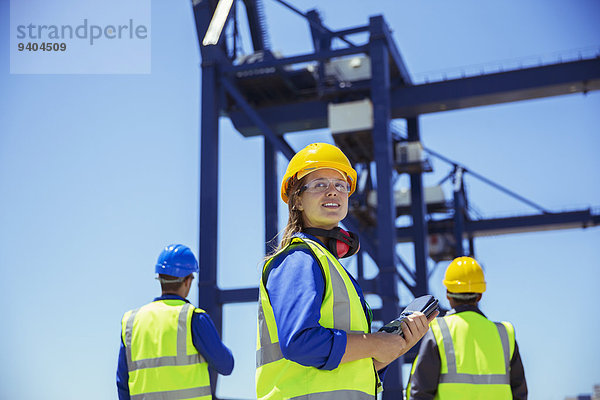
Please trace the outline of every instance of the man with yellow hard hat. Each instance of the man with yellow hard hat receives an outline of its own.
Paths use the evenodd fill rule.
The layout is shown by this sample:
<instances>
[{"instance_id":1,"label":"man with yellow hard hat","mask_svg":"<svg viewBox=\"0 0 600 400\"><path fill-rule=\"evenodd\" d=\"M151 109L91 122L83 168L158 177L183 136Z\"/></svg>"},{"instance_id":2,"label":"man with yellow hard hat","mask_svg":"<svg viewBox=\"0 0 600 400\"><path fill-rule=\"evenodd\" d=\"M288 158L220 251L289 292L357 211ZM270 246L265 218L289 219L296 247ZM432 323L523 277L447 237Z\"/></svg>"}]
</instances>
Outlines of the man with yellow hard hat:
<instances>
[{"instance_id":1,"label":"man with yellow hard hat","mask_svg":"<svg viewBox=\"0 0 600 400\"><path fill-rule=\"evenodd\" d=\"M523 367L515 338L514 327L508 322L493 322L487 319L478 306L486 287L483 271L475 259L468 257L458 257L451 262L446 271L443 283L447 289L447 297L452 308L443 318L437 318L430 324L431 328L422 341L418 355L413 364L407 390L407 399L413 400L436 399L444 400L449 399L527 399L527 388Z\"/></svg>"}]
</instances>

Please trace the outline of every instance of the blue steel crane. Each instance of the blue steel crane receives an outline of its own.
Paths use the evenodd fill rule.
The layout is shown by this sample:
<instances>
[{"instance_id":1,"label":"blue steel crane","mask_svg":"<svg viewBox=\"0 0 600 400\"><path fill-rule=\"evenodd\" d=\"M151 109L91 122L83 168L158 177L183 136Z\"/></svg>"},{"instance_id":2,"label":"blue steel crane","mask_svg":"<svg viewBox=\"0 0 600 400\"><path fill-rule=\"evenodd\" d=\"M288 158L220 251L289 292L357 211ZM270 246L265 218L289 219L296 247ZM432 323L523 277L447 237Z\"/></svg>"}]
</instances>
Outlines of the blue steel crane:
<instances>
[{"instance_id":1,"label":"blue steel crane","mask_svg":"<svg viewBox=\"0 0 600 400\"><path fill-rule=\"evenodd\" d=\"M422 146L420 142L419 116L423 114L580 92L600 89L600 57L420 84L413 83L383 15L370 17L368 25L333 31L324 25L317 11L302 12L282 0L274 0L306 19L312 36L313 52L283 58L269 50L261 0L243 0L252 42L252 55L238 58L235 34L231 44L222 33L224 25L233 19L234 33L238 24L234 0L193 0L194 12L202 59L200 250L199 303L213 318L218 330L222 330L222 308L225 304L258 301L258 288L223 290L217 286L217 248L218 232L217 208L219 115L226 115L244 137L264 136L265 251L269 251L268 242L277 235L278 207L277 152L290 159L295 152L282 136L288 132L330 127L335 142L348 156L359 173L359 187L350 205L349 215L343 222L348 229L360 233L361 253L358 257L358 280L365 293L374 293L382 298L382 307L373 313L377 321L390 321L401 311L398 287L403 284L415 297L429 292L427 259L436 261L474 253L474 238L491 234L595 226L600 225L600 216L588 210L553 213ZM464 174L470 174L534 207L537 213L516 217L492 219L474 218L469 214L468 200L462 183ZM424 153L451 162L454 197L450 202L428 202L422 175L430 169ZM402 398L402 378L399 363L392 363L387 373L384 399ZM399 174L408 174L410 182L409 202L397 198L393 185ZM412 243L414 250L414 269L396 253L397 243ZM378 266L378 274L371 280L363 276L363 259L366 252ZM347 113L367 116L354 127L335 125ZM431 238L445 239L443 248L434 254L429 249ZM406 135L401 135L391 122L395 119L406 120ZM399 215L411 215L410 226L397 226ZM350 38L357 34L368 35L368 41L357 44ZM334 49L331 44L334 39L344 43L343 47Z\"/></svg>"}]
</instances>

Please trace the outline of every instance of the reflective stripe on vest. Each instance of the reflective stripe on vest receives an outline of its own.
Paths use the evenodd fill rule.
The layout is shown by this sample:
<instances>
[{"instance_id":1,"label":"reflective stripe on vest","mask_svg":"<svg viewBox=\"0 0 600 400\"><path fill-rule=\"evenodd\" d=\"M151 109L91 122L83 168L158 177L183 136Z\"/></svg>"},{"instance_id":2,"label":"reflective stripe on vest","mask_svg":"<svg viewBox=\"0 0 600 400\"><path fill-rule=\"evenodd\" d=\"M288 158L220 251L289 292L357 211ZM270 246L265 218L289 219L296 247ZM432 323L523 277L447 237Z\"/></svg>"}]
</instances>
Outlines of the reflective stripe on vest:
<instances>
[{"instance_id":1,"label":"reflective stripe on vest","mask_svg":"<svg viewBox=\"0 0 600 400\"><path fill-rule=\"evenodd\" d=\"M334 371L319 370L313 367L306 367L284 358L281 350L273 313L265 286L265 279L261 279L258 318L258 335L256 359L257 373L257 399L307 399L331 400L338 399L361 400L374 400L376 389L379 382L371 359L365 359L339 365ZM367 333L369 329L362 305L349 276L338 261L319 244L309 239L294 238L291 244L283 251L289 251L291 246L308 247L315 257L325 277L325 292L321 310L320 324L324 327L338 329L350 333ZM275 256L265 264L263 271L268 271L268 266Z\"/></svg>"},{"instance_id":2,"label":"reflective stripe on vest","mask_svg":"<svg viewBox=\"0 0 600 400\"><path fill-rule=\"evenodd\" d=\"M512 399L509 370L510 358L515 346L514 337L514 328L508 323L494 323L477 313L469 311L434 320L431 324L431 329L436 341L441 363L439 382L434 400L507 400ZM406 393L406 399L411 400L413 393L413 375L422 373L428 367L421 364L418 355L413 363Z\"/></svg>"},{"instance_id":3,"label":"reflective stripe on vest","mask_svg":"<svg viewBox=\"0 0 600 400\"><path fill-rule=\"evenodd\" d=\"M331 278L331 282L334 299L333 316L334 324L333 328L345 331L351 333L366 333L362 331L351 330L350 321L350 301L347 289L343 279L338 270L327 256L328 267ZM271 343L267 325L265 320L261 302L259 302L259 335L261 342L261 346L256 355L256 366L257 368L265 364L282 359L283 355L280 348L279 342ZM313 250L322 251L317 248Z\"/></svg>"},{"instance_id":4,"label":"reflective stripe on vest","mask_svg":"<svg viewBox=\"0 0 600 400\"><path fill-rule=\"evenodd\" d=\"M259 299L259 313L258 317L259 331L260 347L256 352L256 369L263 365L277 361L284 358L280 348L279 341L272 343L270 337L269 331L267 326L261 301Z\"/></svg>"},{"instance_id":5,"label":"reflective stripe on vest","mask_svg":"<svg viewBox=\"0 0 600 400\"><path fill-rule=\"evenodd\" d=\"M132 361L131 348L131 344L134 320L140 308L133 310L130 315L126 324L125 337L126 353L128 368L129 372L139 369L160 367L165 366L186 365L197 364L206 362L204 358L199 354L187 355L187 336L189 333L187 327L187 314L191 305L187 302L181 309L178 320L177 343L177 355Z\"/></svg>"},{"instance_id":6,"label":"reflective stripe on vest","mask_svg":"<svg viewBox=\"0 0 600 400\"><path fill-rule=\"evenodd\" d=\"M373 400L374 396L366 394L366 393L349 390L338 390L333 392L326 392L314 393L290 398L290 400L316 400L314 399L323 400Z\"/></svg>"},{"instance_id":7,"label":"reflective stripe on vest","mask_svg":"<svg viewBox=\"0 0 600 400\"><path fill-rule=\"evenodd\" d=\"M130 396L131 400L179 400L196 398L204 396L211 396L210 386L204 386L196 388L176 390L172 391L158 392L147 393Z\"/></svg>"},{"instance_id":8,"label":"reflective stripe on vest","mask_svg":"<svg viewBox=\"0 0 600 400\"><path fill-rule=\"evenodd\" d=\"M193 306L188 303L178 306L163 305L159 301L131 311L123 317L123 339L126 349L126 356L129 375L129 387L132 400L142 400L165 399L169 400L211 398L210 382L206 360L193 348L193 354L188 354L188 350L193 347L190 330L191 319L195 311ZM174 312L176 312L177 322L176 333L175 355L151 357L134 360L133 356L135 343L134 338L134 325L142 310L146 309L144 316L149 312L150 316L165 315L160 306L169 307L176 307L180 310L169 311L170 321L174 321ZM147 343L143 345L137 344L136 351L146 354L158 351L166 351ZM181 375L182 379L172 379ZM135 335L139 335L141 331L136 331ZM158 321L160 327L161 317ZM194 386L199 384L203 386Z\"/></svg>"},{"instance_id":9,"label":"reflective stripe on vest","mask_svg":"<svg viewBox=\"0 0 600 400\"><path fill-rule=\"evenodd\" d=\"M501 323L495 323L499 333L504 354L505 370L505 374L475 374L457 373L457 367L453 341L446 321L443 317L437 319L440 329L444 346L444 351L448 372L440 375L440 383L480 384L510 384L510 377L509 373L510 361L510 346L506 327Z\"/></svg>"}]
</instances>

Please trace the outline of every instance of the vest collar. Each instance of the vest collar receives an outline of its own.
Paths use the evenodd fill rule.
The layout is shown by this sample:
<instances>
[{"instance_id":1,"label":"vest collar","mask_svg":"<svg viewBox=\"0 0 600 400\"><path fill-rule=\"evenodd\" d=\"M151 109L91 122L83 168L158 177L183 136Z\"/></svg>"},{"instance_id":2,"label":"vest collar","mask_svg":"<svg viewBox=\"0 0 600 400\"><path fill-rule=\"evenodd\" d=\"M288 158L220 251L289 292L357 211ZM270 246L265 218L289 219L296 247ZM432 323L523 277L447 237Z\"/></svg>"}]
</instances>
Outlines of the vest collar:
<instances>
[{"instance_id":1,"label":"vest collar","mask_svg":"<svg viewBox=\"0 0 600 400\"><path fill-rule=\"evenodd\" d=\"M165 295L158 297L155 298L154 301L169 300L181 300L187 303L191 303L188 300L178 295L172 294L165 294Z\"/></svg>"},{"instance_id":2,"label":"vest collar","mask_svg":"<svg viewBox=\"0 0 600 400\"><path fill-rule=\"evenodd\" d=\"M486 318L487 318L483 312L476 306L470 305L458 305L456 308L449 311L445 314L446 316L458 313L469 311L475 312L481 315Z\"/></svg>"}]
</instances>

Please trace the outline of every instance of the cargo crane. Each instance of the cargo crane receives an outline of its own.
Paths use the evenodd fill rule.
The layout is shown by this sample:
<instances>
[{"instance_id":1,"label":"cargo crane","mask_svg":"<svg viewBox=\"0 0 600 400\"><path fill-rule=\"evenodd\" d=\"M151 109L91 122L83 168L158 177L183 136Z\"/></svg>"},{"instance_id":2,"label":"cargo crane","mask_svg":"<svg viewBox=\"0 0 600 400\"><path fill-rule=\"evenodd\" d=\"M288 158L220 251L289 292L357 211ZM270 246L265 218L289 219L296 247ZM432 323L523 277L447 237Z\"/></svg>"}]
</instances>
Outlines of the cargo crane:
<instances>
[{"instance_id":1,"label":"cargo crane","mask_svg":"<svg viewBox=\"0 0 600 400\"><path fill-rule=\"evenodd\" d=\"M287 132L329 128L335 142L349 157L359 175L359 187L351 202L348 216L343 222L348 229L358 232L361 238L361 254L357 257L358 280L365 293L375 293L383 299L381 308L373 311L375 320L387 321L396 317L401 309L398 287L403 284L415 297L429 292L427 260L439 261L474 253L474 239L481 236L531 231L596 226L600 224L600 215L589 209L566 212L551 212L434 151L423 147L420 140L419 116L423 114L595 90L600 89L600 57L596 55L578 60L418 84L413 82L383 16L371 16L367 25L335 31L327 29L316 10L302 12L284 0L273 0L306 20L312 36L313 52L283 58L269 48L261 0L193 0L193 7L202 60L200 247L199 303L213 318L218 329L222 330L222 308L224 304L258 301L258 288L221 290L217 284L217 200L214 188L218 186L218 118L226 115L244 137L264 136L265 243L277 235L278 207L277 152L290 159L295 152L282 136ZM463 180L468 174L532 206L537 212L517 217L490 219L478 218L471 213ZM428 157L438 157L452 166L448 179L453 185L453 199L446 201L439 187L424 188L422 175L432 170ZM236 7L245 6L252 46L250 55L239 56L236 35L238 25ZM393 363L387 372L384 399L402 398L402 378L399 363ZM412 243L414 250L414 268L401 258L396 249L397 243ZM366 280L363 272L365 254L378 266L378 275ZM394 192L394 183L401 174L409 175L410 190ZM411 225L398 227L397 218L403 215L411 216ZM228 40L222 32L228 23L233 25L234 37ZM393 119L406 120L406 133L394 127ZM354 37L359 34L368 36L366 43L356 43ZM331 43L335 40L345 45L334 49ZM408 362L415 356L408 354L403 361ZM214 389L217 376L212 376Z\"/></svg>"}]
</instances>

